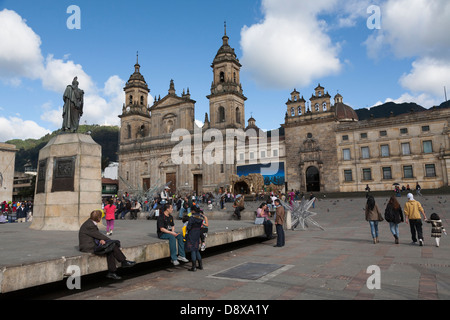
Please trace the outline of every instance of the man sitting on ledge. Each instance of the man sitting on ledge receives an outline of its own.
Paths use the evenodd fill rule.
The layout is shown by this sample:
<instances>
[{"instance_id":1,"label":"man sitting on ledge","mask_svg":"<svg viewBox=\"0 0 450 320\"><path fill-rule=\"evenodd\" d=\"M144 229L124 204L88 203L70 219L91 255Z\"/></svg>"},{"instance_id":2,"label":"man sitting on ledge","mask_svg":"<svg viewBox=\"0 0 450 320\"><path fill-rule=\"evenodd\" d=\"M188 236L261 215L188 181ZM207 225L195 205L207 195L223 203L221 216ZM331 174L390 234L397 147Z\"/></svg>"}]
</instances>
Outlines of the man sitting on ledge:
<instances>
[{"instance_id":1,"label":"man sitting on ledge","mask_svg":"<svg viewBox=\"0 0 450 320\"><path fill-rule=\"evenodd\" d=\"M97 224L101 222L102 216L102 211L98 210L93 210L90 215L90 218L83 223L79 231L79 249L81 252L101 254L97 250L112 240L98 230ZM120 245L118 241L113 241L117 243L112 246L112 250L106 253L108 271L107 277L112 279L119 280L122 278L116 274L117 267L116 266L116 260L120 262L123 267L130 267L135 265L135 261L128 261L120 249Z\"/></svg>"},{"instance_id":2,"label":"man sitting on ledge","mask_svg":"<svg viewBox=\"0 0 450 320\"><path fill-rule=\"evenodd\" d=\"M163 213L159 215L157 222L157 232L158 238L163 239L168 239L170 249L171 261L175 266L179 264L178 260L184 262L188 262L185 256L185 251L184 247L183 234L174 232L174 222L172 214L173 210L173 206L167 203L164 204L162 209ZM178 257L177 254L177 242L178 244Z\"/></svg>"}]
</instances>

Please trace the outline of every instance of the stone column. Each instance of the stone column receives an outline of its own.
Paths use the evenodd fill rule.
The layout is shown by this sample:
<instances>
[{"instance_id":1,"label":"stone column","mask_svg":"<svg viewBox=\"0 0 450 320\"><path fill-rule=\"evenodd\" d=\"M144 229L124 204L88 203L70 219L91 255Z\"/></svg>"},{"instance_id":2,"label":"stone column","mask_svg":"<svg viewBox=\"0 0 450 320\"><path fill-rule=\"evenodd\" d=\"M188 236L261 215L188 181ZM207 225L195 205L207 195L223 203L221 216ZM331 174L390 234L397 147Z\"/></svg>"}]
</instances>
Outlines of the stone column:
<instances>
[{"instance_id":1,"label":"stone column","mask_svg":"<svg viewBox=\"0 0 450 320\"><path fill-rule=\"evenodd\" d=\"M53 138L39 153L38 171L33 209L33 221L30 229L45 230L78 231L82 223L88 219L92 210L101 209L102 184L101 179L101 147L89 135L76 133L61 134Z\"/></svg>"}]
</instances>

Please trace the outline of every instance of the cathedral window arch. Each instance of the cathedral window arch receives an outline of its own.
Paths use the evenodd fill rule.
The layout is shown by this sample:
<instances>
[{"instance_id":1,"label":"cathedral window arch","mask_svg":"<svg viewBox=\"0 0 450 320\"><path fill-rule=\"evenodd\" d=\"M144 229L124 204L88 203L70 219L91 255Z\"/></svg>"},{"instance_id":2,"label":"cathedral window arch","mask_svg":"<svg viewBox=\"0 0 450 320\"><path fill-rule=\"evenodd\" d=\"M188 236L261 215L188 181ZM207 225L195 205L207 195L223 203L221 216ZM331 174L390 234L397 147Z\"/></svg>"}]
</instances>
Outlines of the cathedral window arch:
<instances>
[{"instance_id":1,"label":"cathedral window arch","mask_svg":"<svg viewBox=\"0 0 450 320\"><path fill-rule=\"evenodd\" d=\"M319 104L316 104L315 107L315 111L318 112L319 110Z\"/></svg>"},{"instance_id":2,"label":"cathedral window arch","mask_svg":"<svg viewBox=\"0 0 450 320\"><path fill-rule=\"evenodd\" d=\"M218 109L218 122L225 122L225 108L222 106L221 105Z\"/></svg>"},{"instance_id":3,"label":"cathedral window arch","mask_svg":"<svg viewBox=\"0 0 450 320\"><path fill-rule=\"evenodd\" d=\"M131 139L131 125L129 124L127 124L126 128L127 126L127 138L130 139Z\"/></svg>"},{"instance_id":4,"label":"cathedral window arch","mask_svg":"<svg viewBox=\"0 0 450 320\"><path fill-rule=\"evenodd\" d=\"M325 101L322 106L323 107L323 111L327 111L327 104Z\"/></svg>"},{"instance_id":5,"label":"cathedral window arch","mask_svg":"<svg viewBox=\"0 0 450 320\"><path fill-rule=\"evenodd\" d=\"M241 119L240 110L238 106L235 111L236 115L236 121L237 123L241 123Z\"/></svg>"},{"instance_id":6,"label":"cathedral window arch","mask_svg":"<svg viewBox=\"0 0 450 320\"><path fill-rule=\"evenodd\" d=\"M298 108L298 115L302 115L302 109L300 105Z\"/></svg>"}]
</instances>

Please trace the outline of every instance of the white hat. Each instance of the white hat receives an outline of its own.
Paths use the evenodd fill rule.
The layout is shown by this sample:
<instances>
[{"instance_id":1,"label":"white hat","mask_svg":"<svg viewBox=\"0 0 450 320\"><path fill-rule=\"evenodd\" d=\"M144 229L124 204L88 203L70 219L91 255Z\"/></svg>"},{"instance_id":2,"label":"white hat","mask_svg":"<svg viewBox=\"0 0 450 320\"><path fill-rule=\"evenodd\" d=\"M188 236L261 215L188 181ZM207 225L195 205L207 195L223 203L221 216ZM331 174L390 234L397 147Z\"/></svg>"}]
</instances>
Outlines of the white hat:
<instances>
[{"instance_id":1,"label":"white hat","mask_svg":"<svg viewBox=\"0 0 450 320\"><path fill-rule=\"evenodd\" d=\"M408 200L414 200L413 195L412 193L408 193L407 196Z\"/></svg>"},{"instance_id":2,"label":"white hat","mask_svg":"<svg viewBox=\"0 0 450 320\"><path fill-rule=\"evenodd\" d=\"M167 185L165 188L166 189L170 189Z\"/></svg>"}]
</instances>

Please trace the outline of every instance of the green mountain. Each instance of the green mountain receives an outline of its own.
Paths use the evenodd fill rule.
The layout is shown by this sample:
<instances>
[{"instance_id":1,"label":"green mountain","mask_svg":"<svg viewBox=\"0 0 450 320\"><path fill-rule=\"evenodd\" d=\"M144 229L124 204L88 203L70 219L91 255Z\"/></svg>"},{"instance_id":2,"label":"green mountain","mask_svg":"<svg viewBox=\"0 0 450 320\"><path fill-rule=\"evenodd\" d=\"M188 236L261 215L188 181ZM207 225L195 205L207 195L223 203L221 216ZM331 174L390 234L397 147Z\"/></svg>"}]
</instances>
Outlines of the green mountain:
<instances>
[{"instance_id":1,"label":"green mountain","mask_svg":"<svg viewBox=\"0 0 450 320\"><path fill-rule=\"evenodd\" d=\"M370 109L360 109L354 110L357 114L360 121L365 120L372 118L380 118L389 117L392 111L394 116L411 112L412 111L416 112L425 111L425 108L415 103L404 103L398 104L393 102L390 102L374 107Z\"/></svg>"},{"instance_id":2,"label":"green mountain","mask_svg":"<svg viewBox=\"0 0 450 320\"><path fill-rule=\"evenodd\" d=\"M87 134L86 133L91 132L91 135L94 141L102 146L102 171L111 162L117 162L118 158L117 154L119 137L119 127L115 126L83 125L80 125L78 132ZM29 161L33 168L37 168L39 152L53 137L59 134L61 130L57 130L38 139L29 139L23 140L17 139L6 141L9 144L15 145L18 150L15 161L15 171L24 171L24 167Z\"/></svg>"}]
</instances>

